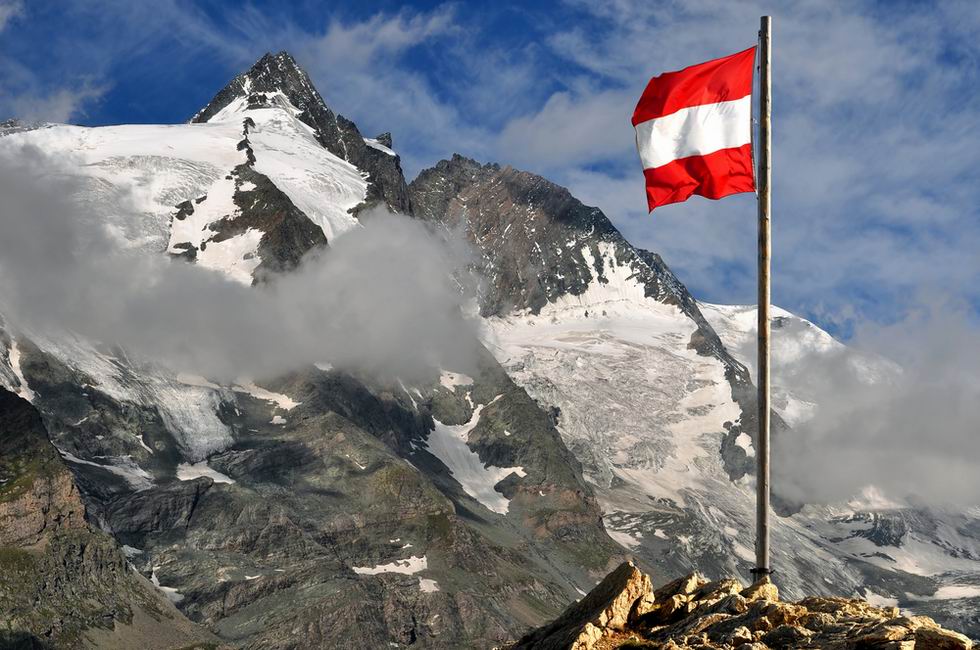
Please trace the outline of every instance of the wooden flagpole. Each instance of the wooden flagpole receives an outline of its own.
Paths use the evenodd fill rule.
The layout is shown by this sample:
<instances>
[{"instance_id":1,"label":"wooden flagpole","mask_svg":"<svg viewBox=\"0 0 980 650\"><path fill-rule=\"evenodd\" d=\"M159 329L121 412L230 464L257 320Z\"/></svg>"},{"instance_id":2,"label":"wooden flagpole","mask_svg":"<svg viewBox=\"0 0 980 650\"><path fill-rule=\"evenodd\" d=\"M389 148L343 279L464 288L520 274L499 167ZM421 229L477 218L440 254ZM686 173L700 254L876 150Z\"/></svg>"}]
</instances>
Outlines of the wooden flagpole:
<instances>
[{"instance_id":1,"label":"wooden flagpole","mask_svg":"<svg viewBox=\"0 0 980 650\"><path fill-rule=\"evenodd\" d=\"M762 16L759 35L760 84L760 119L758 157L758 325L758 436L756 453L757 459L757 508L756 567L753 571L757 578L771 573L769 550L770 535L769 524L770 500L770 322L769 314L770 300L770 267L771 245L770 237L771 177L771 16Z\"/></svg>"}]
</instances>

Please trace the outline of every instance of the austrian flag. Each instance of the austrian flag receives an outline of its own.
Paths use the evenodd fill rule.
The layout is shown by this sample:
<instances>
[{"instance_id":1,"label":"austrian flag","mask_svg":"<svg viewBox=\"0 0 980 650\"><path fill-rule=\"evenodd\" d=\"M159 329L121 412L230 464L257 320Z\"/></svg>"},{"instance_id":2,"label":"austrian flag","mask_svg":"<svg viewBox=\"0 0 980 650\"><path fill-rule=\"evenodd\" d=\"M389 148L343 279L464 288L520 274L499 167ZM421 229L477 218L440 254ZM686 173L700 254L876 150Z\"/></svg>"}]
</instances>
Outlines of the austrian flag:
<instances>
[{"instance_id":1,"label":"austrian flag","mask_svg":"<svg viewBox=\"0 0 980 650\"><path fill-rule=\"evenodd\" d=\"M717 200L731 194L755 191L752 157L752 105L751 100L754 63L756 48L752 47L736 54L692 66L676 72L667 72L651 79L639 100L632 118L640 157L643 164L649 211L662 205L684 201L694 194Z\"/></svg>"}]
</instances>

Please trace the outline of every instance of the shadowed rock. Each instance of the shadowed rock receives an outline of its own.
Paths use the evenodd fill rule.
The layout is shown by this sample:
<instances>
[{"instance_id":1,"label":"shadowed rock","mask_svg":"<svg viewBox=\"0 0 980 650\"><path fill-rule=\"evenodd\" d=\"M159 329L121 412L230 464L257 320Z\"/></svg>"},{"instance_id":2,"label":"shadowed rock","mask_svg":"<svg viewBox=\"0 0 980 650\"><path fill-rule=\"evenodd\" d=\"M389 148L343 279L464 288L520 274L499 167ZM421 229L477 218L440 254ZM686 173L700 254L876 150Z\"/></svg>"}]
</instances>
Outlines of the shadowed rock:
<instances>
[{"instance_id":1,"label":"shadowed rock","mask_svg":"<svg viewBox=\"0 0 980 650\"><path fill-rule=\"evenodd\" d=\"M89 526L74 478L49 440L39 414L29 402L0 387L0 648L138 648L149 650L183 647L223 647L213 635L189 621L148 581L132 570L113 538Z\"/></svg>"}]
</instances>

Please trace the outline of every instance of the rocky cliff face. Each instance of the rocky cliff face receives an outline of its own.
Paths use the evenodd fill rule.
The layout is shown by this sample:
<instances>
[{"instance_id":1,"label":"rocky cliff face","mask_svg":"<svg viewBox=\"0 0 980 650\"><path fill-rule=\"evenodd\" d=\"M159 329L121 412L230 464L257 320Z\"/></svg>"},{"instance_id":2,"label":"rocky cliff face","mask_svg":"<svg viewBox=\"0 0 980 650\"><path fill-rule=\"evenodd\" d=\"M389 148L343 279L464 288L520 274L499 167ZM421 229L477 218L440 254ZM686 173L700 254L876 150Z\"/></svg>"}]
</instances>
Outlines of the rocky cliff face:
<instances>
[{"instance_id":1,"label":"rocky cliff face","mask_svg":"<svg viewBox=\"0 0 980 650\"><path fill-rule=\"evenodd\" d=\"M737 480L752 470L752 464L736 441L743 431L750 436L756 430L757 412L754 389L746 368L730 355L690 294L657 254L636 248L627 242L600 209L583 205L565 189L537 175L494 164L483 165L458 155L420 173L409 187L416 217L462 231L478 254L477 269L486 280L480 295L481 316L500 318L523 313L537 315L549 305L572 301L584 307L584 315L589 316L590 287L608 294L594 303L591 317L601 318L606 300L648 300L674 307L694 326L687 344L695 351L720 363L742 415L729 429L723 443L722 456L732 480ZM784 426L776 414L774 427L777 436Z\"/></svg>"},{"instance_id":2,"label":"rocky cliff face","mask_svg":"<svg viewBox=\"0 0 980 650\"><path fill-rule=\"evenodd\" d=\"M42 547L56 534L86 528L81 498L72 476L45 435L40 417L25 401L8 391L0 389L0 431L4 432L0 440L0 546L23 548Z\"/></svg>"},{"instance_id":3,"label":"rocky cliff face","mask_svg":"<svg viewBox=\"0 0 980 650\"><path fill-rule=\"evenodd\" d=\"M26 401L0 387L0 647L143 647L147 648L200 647L218 640L180 615L147 581L132 571L114 539L90 527L85 520L85 510L71 473L48 440L38 412Z\"/></svg>"},{"instance_id":4,"label":"rocky cliff face","mask_svg":"<svg viewBox=\"0 0 980 650\"><path fill-rule=\"evenodd\" d=\"M747 587L734 578L710 581L696 573L677 579L653 591L649 578L630 563L625 563L553 622L526 635L511 648L515 650L690 650L777 650L799 648L830 650L884 649L901 650L970 650L974 645L967 636L943 628L927 616L905 616L895 607L876 607L861 599L833 597L809 597L797 602L782 602L777 588L768 577Z\"/></svg>"}]
</instances>

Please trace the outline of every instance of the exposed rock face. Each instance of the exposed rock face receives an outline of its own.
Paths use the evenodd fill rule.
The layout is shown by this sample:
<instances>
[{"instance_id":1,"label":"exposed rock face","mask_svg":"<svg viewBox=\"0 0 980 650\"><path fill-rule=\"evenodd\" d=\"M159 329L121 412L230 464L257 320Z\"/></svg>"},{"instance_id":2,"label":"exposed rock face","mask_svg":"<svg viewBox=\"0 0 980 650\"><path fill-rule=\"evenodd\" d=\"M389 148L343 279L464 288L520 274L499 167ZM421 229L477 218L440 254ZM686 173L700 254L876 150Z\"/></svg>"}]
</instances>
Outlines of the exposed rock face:
<instances>
[{"instance_id":1,"label":"exposed rock face","mask_svg":"<svg viewBox=\"0 0 980 650\"><path fill-rule=\"evenodd\" d=\"M558 650L566 648L577 650L586 650L594 647L606 630L616 631L625 629L628 621L646 614L653 601L645 597L651 593L651 584L648 576L639 571L632 563L626 562L609 575L584 598L570 607L565 613L549 625L534 631L519 642L514 648L537 648L541 650Z\"/></svg>"},{"instance_id":2,"label":"exposed rock face","mask_svg":"<svg viewBox=\"0 0 980 650\"><path fill-rule=\"evenodd\" d=\"M38 432L44 432L40 416L27 402L10 392L0 389L0 546L21 547L32 547L43 544L54 534L86 527L82 502L70 472L62 463L55 448Z\"/></svg>"},{"instance_id":3,"label":"exposed rock face","mask_svg":"<svg viewBox=\"0 0 980 650\"><path fill-rule=\"evenodd\" d=\"M694 573L651 591L649 578L630 564L623 564L587 595L550 624L531 633L511 647L517 650L600 650L648 648L652 650L778 650L798 648L829 650L891 649L896 650L970 650L974 645L967 636L942 628L927 616L902 616L897 608L880 608L854 598L810 597L795 603L780 602L777 588L767 577L746 588L733 578L711 582Z\"/></svg>"},{"instance_id":4,"label":"exposed rock face","mask_svg":"<svg viewBox=\"0 0 980 650\"><path fill-rule=\"evenodd\" d=\"M150 583L134 572L112 538L85 523L85 510L72 476L47 438L38 412L27 402L0 387L0 527L0 647L7 648L162 648L217 646L215 638L186 619Z\"/></svg>"},{"instance_id":5,"label":"exposed rock face","mask_svg":"<svg viewBox=\"0 0 980 650\"><path fill-rule=\"evenodd\" d=\"M233 101L243 98L251 104L260 104L274 101L276 93L282 93L291 104L301 110L298 118L314 129L317 140L332 153L371 175L365 206L383 203L395 211L410 213L411 207L406 183L400 165L399 157L373 148L366 144L356 125L345 117L336 114L328 107L306 74L287 52L266 54L247 71L237 76L191 119L192 122L206 122Z\"/></svg>"},{"instance_id":6,"label":"exposed rock face","mask_svg":"<svg viewBox=\"0 0 980 650\"><path fill-rule=\"evenodd\" d=\"M630 269L631 279L642 285L644 297L678 307L697 326L689 345L705 356L715 356L724 366L734 399L741 407L742 415L725 436L721 452L732 481L752 471L753 463L735 441L743 431L751 436L758 429L755 391L746 368L731 356L701 312L697 302L656 253L638 249L629 244L600 209L584 205L565 189L538 175L495 164L482 164L457 154L420 173L409 188L416 218L441 224L450 229L460 228L481 258L475 263L486 282L481 288L480 307L482 316L500 316L525 311L536 315L544 306L561 298L582 296L596 279L600 285L611 283L611 270L605 267L603 251L609 251L616 264ZM785 426L774 413L773 426L777 435Z\"/></svg>"}]
</instances>

